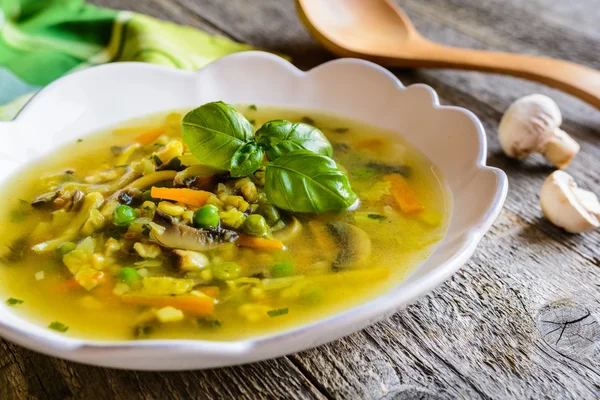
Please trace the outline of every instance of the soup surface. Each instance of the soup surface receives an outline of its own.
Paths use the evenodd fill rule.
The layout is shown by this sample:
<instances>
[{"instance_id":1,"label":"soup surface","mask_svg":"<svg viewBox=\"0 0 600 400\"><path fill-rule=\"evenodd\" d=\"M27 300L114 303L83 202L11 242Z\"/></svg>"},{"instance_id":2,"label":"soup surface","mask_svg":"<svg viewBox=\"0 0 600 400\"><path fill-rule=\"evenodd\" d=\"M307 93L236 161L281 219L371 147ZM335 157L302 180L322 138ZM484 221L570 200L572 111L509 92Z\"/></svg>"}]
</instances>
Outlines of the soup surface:
<instances>
[{"instance_id":1,"label":"soup surface","mask_svg":"<svg viewBox=\"0 0 600 400\"><path fill-rule=\"evenodd\" d=\"M299 190L282 187L295 182L288 175L278 176L282 189L270 183L264 164L254 171L229 172L206 165L189 151L198 149L182 144L182 119L187 110L160 114L132 121L110 130L84 137L23 170L3 186L1 229L0 296L16 312L41 325L70 336L102 340L177 338L232 340L266 334L320 319L376 297L399 282L427 257L433 245L443 237L449 216L450 196L434 165L397 135L344 118L310 111L241 105L236 107L256 129L272 119L283 119L319 128L331 145L336 184L342 199L354 201L344 185L345 178L358 199L349 209L333 212L313 197L303 204ZM311 159L309 153L300 175L311 175ZM316 212L294 212L294 207L315 207ZM274 161L268 150L259 162ZM312 174L316 182L323 177Z\"/></svg>"}]
</instances>

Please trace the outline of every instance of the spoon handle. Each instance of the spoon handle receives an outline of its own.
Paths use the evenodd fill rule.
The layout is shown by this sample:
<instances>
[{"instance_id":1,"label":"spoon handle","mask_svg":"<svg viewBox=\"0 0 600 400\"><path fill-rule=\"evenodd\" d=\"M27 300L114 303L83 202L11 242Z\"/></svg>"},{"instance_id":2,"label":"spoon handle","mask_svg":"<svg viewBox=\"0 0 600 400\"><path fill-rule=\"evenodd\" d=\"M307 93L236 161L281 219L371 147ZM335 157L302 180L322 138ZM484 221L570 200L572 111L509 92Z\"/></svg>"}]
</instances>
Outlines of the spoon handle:
<instances>
[{"instance_id":1,"label":"spoon handle","mask_svg":"<svg viewBox=\"0 0 600 400\"><path fill-rule=\"evenodd\" d=\"M449 68L480 71L511 75L536 81L564 91L581 99L600 109L600 71L581 65L566 61L538 56L497 52L490 52L450 47L427 41L425 41L418 46L421 57L416 56L413 67ZM407 66L405 60L402 65Z\"/></svg>"}]
</instances>

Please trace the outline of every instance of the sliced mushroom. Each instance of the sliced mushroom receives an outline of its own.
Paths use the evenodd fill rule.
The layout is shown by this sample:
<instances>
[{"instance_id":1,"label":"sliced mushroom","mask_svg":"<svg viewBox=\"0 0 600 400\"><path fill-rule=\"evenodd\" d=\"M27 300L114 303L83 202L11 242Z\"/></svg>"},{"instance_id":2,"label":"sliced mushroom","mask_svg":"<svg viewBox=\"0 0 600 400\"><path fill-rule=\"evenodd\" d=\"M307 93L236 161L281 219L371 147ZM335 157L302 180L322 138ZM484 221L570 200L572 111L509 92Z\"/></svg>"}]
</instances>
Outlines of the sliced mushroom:
<instances>
[{"instance_id":1,"label":"sliced mushroom","mask_svg":"<svg viewBox=\"0 0 600 400\"><path fill-rule=\"evenodd\" d=\"M82 206L85 195L82 191L76 189L73 194L71 198L70 202L67 206L67 211L78 211L81 207Z\"/></svg>"},{"instance_id":2,"label":"sliced mushroom","mask_svg":"<svg viewBox=\"0 0 600 400\"><path fill-rule=\"evenodd\" d=\"M283 228L273 233L273 237L278 240L285 244L289 243L299 236L302 231L302 224L297 218L292 216L290 220L286 224Z\"/></svg>"},{"instance_id":3,"label":"sliced mushroom","mask_svg":"<svg viewBox=\"0 0 600 400\"><path fill-rule=\"evenodd\" d=\"M508 109L502 118L498 131L500 143L503 150L509 157L523 159L533 153L538 152L542 154L553 164L562 170L567 166L580 149L579 144L560 128L562 117L557 104L549 97L539 94L534 94L522 98L514 102Z\"/></svg>"},{"instance_id":4,"label":"sliced mushroom","mask_svg":"<svg viewBox=\"0 0 600 400\"><path fill-rule=\"evenodd\" d=\"M57 191L53 192L44 193L36 197L31 203L32 207L39 208L45 207L51 204L57 197L58 195Z\"/></svg>"},{"instance_id":5,"label":"sliced mushroom","mask_svg":"<svg viewBox=\"0 0 600 400\"><path fill-rule=\"evenodd\" d=\"M554 224L572 233L580 233L590 231L600 227L600 202L594 193L579 188L572 176L563 171L556 171L547 178L542 187L540 198L541 208L546 217Z\"/></svg>"},{"instance_id":6,"label":"sliced mushroom","mask_svg":"<svg viewBox=\"0 0 600 400\"><path fill-rule=\"evenodd\" d=\"M208 189L213 186L216 182L217 175L223 172L223 171L204 165L198 164L189 167L178 173L177 174L174 179L174 184L177 186L183 186L201 189Z\"/></svg>"},{"instance_id":7,"label":"sliced mushroom","mask_svg":"<svg viewBox=\"0 0 600 400\"><path fill-rule=\"evenodd\" d=\"M153 222L166 229L160 232L156 229L151 229L150 234L150 239L167 248L197 251L204 251L216 248L226 243L234 241L238 238L237 232L220 228L212 228L208 230L197 229L180 223L167 214L157 211L154 216Z\"/></svg>"},{"instance_id":8,"label":"sliced mushroom","mask_svg":"<svg viewBox=\"0 0 600 400\"><path fill-rule=\"evenodd\" d=\"M326 225L329 233L339 247L339 251L332 264L332 269L335 271L345 270L364 263L370 255L372 249L371 240L365 231L353 225L342 222L331 222Z\"/></svg>"},{"instance_id":9,"label":"sliced mushroom","mask_svg":"<svg viewBox=\"0 0 600 400\"><path fill-rule=\"evenodd\" d=\"M207 256L202 253L194 251L177 249L172 252L177 257L177 266L178 270L186 272L199 270L203 269L208 266L209 260Z\"/></svg>"}]
</instances>

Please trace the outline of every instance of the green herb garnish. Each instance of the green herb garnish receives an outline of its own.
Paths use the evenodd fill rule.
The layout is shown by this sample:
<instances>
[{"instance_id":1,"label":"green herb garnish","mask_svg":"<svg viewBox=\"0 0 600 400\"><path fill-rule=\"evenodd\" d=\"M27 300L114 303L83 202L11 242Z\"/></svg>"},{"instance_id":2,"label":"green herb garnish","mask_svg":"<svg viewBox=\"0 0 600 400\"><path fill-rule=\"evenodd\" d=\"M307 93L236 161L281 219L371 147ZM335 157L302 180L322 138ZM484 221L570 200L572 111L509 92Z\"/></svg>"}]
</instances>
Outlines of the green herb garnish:
<instances>
[{"instance_id":1,"label":"green herb garnish","mask_svg":"<svg viewBox=\"0 0 600 400\"><path fill-rule=\"evenodd\" d=\"M314 127L315 123L314 119L307 116L303 116L301 119L301 122L306 124L313 125Z\"/></svg>"},{"instance_id":2,"label":"green herb garnish","mask_svg":"<svg viewBox=\"0 0 600 400\"><path fill-rule=\"evenodd\" d=\"M249 142L239 148L233 156L231 162L231 169L230 173L232 177L241 177L249 175L255 172L262 163L264 158L264 151L259 145L254 142Z\"/></svg>"},{"instance_id":3,"label":"green herb garnish","mask_svg":"<svg viewBox=\"0 0 600 400\"><path fill-rule=\"evenodd\" d=\"M66 332L69 328L68 326L60 322L57 321L51 322L48 327L48 328L62 333Z\"/></svg>"},{"instance_id":4,"label":"green herb garnish","mask_svg":"<svg viewBox=\"0 0 600 400\"><path fill-rule=\"evenodd\" d=\"M387 217L382 215L376 214L368 214L367 217L371 219L382 221L387 219Z\"/></svg>"},{"instance_id":5,"label":"green herb garnish","mask_svg":"<svg viewBox=\"0 0 600 400\"><path fill-rule=\"evenodd\" d=\"M182 139L194 157L206 165L229 171L232 177L243 177L253 173L264 163L264 153L270 162L265 165L266 174L265 191L268 200L275 206L286 211L310 213L321 213L346 209L358 199L352 190L347 177L330 157L332 153L332 146L320 130L306 123L315 122L308 118L304 118L302 123L294 123L283 120L270 121L263 125L256 133L248 120L233 107L222 102L214 102L205 104L189 112L182 120Z\"/></svg>"},{"instance_id":6,"label":"green herb garnish","mask_svg":"<svg viewBox=\"0 0 600 400\"><path fill-rule=\"evenodd\" d=\"M18 305L23 303L24 301L19 299L13 298L9 298L5 303L10 306Z\"/></svg>"},{"instance_id":7,"label":"green herb garnish","mask_svg":"<svg viewBox=\"0 0 600 400\"><path fill-rule=\"evenodd\" d=\"M191 111L185 115L182 121L182 139L194 156L205 164L220 169L230 170L233 156L244 144L253 140L254 136L254 129L244 116L231 106L222 102L213 102L205 104Z\"/></svg>"},{"instance_id":8,"label":"green herb garnish","mask_svg":"<svg viewBox=\"0 0 600 400\"><path fill-rule=\"evenodd\" d=\"M296 150L268 164L265 177L265 192L269 202L279 208L289 211L320 214L325 212L342 210L348 208L357 200L357 196L352 190L347 177L337 166L331 158L304 150Z\"/></svg>"},{"instance_id":9,"label":"green herb garnish","mask_svg":"<svg viewBox=\"0 0 600 400\"><path fill-rule=\"evenodd\" d=\"M267 311L267 313L269 316L270 317L275 317L283 315L288 314L289 310L288 308L282 308L280 309L275 309Z\"/></svg>"},{"instance_id":10,"label":"green herb garnish","mask_svg":"<svg viewBox=\"0 0 600 400\"><path fill-rule=\"evenodd\" d=\"M265 123L256 133L256 139L258 144L264 148L269 160L275 160L285 154L297 150L308 150L314 153L326 156L331 157L332 153L332 146L320 130L310 125L303 123L293 123L289 121L281 120L275 120Z\"/></svg>"},{"instance_id":11,"label":"green herb garnish","mask_svg":"<svg viewBox=\"0 0 600 400\"><path fill-rule=\"evenodd\" d=\"M248 106L248 109L253 111L257 111L257 106L253 104L252 104Z\"/></svg>"}]
</instances>

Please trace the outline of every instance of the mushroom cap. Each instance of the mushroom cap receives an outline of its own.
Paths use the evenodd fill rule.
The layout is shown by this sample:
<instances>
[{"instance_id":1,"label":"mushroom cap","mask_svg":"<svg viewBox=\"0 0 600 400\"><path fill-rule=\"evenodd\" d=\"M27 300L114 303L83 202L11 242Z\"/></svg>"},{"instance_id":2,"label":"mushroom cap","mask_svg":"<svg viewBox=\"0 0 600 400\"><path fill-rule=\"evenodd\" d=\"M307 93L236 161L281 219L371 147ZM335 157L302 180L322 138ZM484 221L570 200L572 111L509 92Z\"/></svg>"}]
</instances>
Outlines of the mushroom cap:
<instances>
[{"instance_id":1,"label":"mushroom cap","mask_svg":"<svg viewBox=\"0 0 600 400\"><path fill-rule=\"evenodd\" d=\"M501 119L498 131L500 143L503 150L509 157L523 159L532 153L541 150L552 136L555 129L559 127L562 123L562 117L558 105L550 98L544 95L538 94L532 94L519 99L512 103Z\"/></svg>"},{"instance_id":2,"label":"mushroom cap","mask_svg":"<svg viewBox=\"0 0 600 400\"><path fill-rule=\"evenodd\" d=\"M553 224L562 228L571 233L580 233L590 231L599 227L600 222L596 213L598 205L598 200L593 193L579 189L573 177L564 171L555 171L547 178L542 187L540 198L541 207L544 214Z\"/></svg>"}]
</instances>

